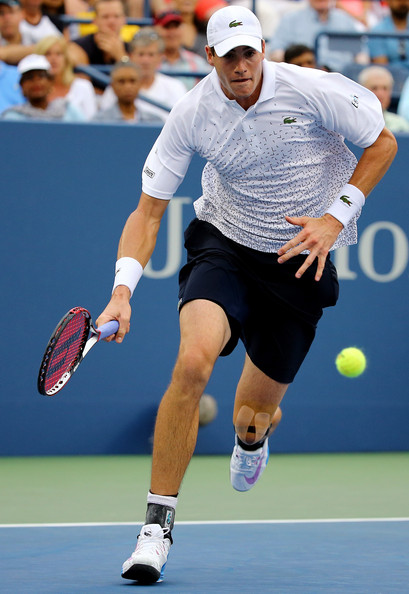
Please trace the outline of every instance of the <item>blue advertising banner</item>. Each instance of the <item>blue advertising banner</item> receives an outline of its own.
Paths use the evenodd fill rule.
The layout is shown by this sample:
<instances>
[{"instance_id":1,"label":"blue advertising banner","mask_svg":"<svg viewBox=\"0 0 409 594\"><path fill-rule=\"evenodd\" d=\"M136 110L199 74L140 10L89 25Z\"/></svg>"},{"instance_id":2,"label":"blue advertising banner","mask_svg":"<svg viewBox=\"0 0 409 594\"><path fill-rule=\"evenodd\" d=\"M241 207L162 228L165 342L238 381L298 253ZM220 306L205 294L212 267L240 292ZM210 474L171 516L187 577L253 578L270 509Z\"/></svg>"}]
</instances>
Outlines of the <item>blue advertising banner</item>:
<instances>
[{"instance_id":1,"label":"blue advertising banner","mask_svg":"<svg viewBox=\"0 0 409 594\"><path fill-rule=\"evenodd\" d=\"M122 227L139 198L141 171L146 155L160 128L85 124L1 123L2 230L1 243L3 286L0 299L3 318L2 367L0 397L0 455L130 454L150 452L156 410L171 375L179 340L177 304L178 270L184 261L183 230L194 215L192 203L200 194L200 177L203 161L195 158L164 219L155 252L134 295L131 332L122 345L104 343L96 347L64 390L54 397L39 396L35 387L38 369L47 340L61 316L74 305L87 306L95 319L108 302L111 290L117 246ZM317 338L301 370L283 401L283 421L271 441L271 449L278 452L385 451L409 449L409 403L408 392L409 334L408 311L409 208L408 187L409 137L400 137L398 155L389 172L368 199L359 223L359 245L339 250L333 255L340 279L340 298L337 306L326 311L317 331ZM218 401L218 415L215 421L199 430L196 454L223 454L231 452L233 441L232 415L234 394L245 354L241 344L230 357L219 360L206 391ZM362 347L368 359L368 368L361 377L351 380L338 374L334 363L337 353L346 346Z\"/></svg>"}]
</instances>

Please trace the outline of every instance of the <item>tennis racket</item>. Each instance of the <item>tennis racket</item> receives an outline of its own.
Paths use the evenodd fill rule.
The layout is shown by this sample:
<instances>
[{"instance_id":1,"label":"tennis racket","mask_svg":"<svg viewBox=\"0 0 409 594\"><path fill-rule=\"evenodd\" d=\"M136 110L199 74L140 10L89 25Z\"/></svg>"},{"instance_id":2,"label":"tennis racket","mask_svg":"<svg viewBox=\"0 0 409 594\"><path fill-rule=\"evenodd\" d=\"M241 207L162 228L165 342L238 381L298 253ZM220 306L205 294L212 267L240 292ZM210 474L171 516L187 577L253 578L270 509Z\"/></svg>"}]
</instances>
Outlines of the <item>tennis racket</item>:
<instances>
[{"instance_id":1,"label":"tennis racket","mask_svg":"<svg viewBox=\"0 0 409 594\"><path fill-rule=\"evenodd\" d=\"M111 321L98 328L94 327L90 314L84 307L74 307L59 322L48 343L41 364L37 383L38 391L43 395L52 396L61 390L77 369L81 362L93 346L101 339L116 333L120 324L116 321Z\"/></svg>"}]
</instances>

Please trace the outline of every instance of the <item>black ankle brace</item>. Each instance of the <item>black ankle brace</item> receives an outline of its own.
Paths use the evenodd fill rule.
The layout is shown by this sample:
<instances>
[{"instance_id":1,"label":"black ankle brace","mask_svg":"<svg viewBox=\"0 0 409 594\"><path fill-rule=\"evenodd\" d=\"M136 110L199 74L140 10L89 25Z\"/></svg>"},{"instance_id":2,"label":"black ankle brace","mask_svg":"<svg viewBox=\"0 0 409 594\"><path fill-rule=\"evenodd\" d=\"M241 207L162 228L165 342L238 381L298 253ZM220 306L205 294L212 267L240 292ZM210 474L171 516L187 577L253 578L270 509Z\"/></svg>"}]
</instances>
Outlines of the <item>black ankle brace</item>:
<instances>
[{"instance_id":1,"label":"black ankle brace","mask_svg":"<svg viewBox=\"0 0 409 594\"><path fill-rule=\"evenodd\" d=\"M163 528L169 528L169 532L165 536L165 538L169 538L173 544L171 532L173 528L174 524L175 514L175 509L171 507L154 503L148 503L146 515L145 524L159 524Z\"/></svg>"},{"instance_id":2,"label":"black ankle brace","mask_svg":"<svg viewBox=\"0 0 409 594\"><path fill-rule=\"evenodd\" d=\"M264 443L266 438L265 437L261 440L257 442L252 444L248 444L241 441L239 437L237 435L237 440L238 444L243 450L248 451L254 451L258 449L263 446Z\"/></svg>"}]
</instances>

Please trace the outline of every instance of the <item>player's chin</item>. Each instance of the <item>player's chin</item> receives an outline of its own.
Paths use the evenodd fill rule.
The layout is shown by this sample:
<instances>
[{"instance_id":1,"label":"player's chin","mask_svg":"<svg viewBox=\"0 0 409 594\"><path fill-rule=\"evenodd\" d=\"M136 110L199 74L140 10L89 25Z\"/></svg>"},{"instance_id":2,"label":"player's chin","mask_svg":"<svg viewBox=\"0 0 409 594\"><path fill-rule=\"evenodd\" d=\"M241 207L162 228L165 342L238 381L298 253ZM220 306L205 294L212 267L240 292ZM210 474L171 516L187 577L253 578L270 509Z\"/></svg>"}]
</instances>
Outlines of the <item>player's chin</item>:
<instances>
[{"instance_id":1,"label":"player's chin","mask_svg":"<svg viewBox=\"0 0 409 594\"><path fill-rule=\"evenodd\" d=\"M238 98L246 98L251 97L251 96L254 92L254 86L250 80L249 82L241 83L233 83L231 86L233 95Z\"/></svg>"}]
</instances>

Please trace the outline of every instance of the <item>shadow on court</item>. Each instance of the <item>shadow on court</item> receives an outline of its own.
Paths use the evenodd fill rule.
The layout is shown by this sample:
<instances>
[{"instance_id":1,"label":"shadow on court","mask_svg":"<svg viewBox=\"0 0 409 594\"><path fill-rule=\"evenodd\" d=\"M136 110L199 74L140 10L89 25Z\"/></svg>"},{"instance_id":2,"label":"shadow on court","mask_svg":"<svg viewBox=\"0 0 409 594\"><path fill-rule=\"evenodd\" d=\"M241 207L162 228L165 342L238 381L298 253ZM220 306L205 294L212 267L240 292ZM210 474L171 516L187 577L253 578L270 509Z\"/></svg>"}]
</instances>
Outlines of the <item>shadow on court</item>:
<instances>
[{"instance_id":1,"label":"shadow on court","mask_svg":"<svg viewBox=\"0 0 409 594\"><path fill-rule=\"evenodd\" d=\"M128 592L155 588L162 592L201 594L228 592L252 593L265 592L304 594L321 592L330 593L382 594L407 593L409 581L409 520L400 520L267 523L181 524L174 526L174 541L163 583L152 586L139 586L120 577L120 565L133 550L139 526L124 525L0 527L0 558L1 592L13 594L28 593L32 594L49 593L59 594Z\"/></svg>"}]
</instances>

